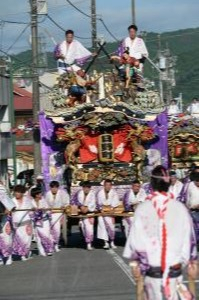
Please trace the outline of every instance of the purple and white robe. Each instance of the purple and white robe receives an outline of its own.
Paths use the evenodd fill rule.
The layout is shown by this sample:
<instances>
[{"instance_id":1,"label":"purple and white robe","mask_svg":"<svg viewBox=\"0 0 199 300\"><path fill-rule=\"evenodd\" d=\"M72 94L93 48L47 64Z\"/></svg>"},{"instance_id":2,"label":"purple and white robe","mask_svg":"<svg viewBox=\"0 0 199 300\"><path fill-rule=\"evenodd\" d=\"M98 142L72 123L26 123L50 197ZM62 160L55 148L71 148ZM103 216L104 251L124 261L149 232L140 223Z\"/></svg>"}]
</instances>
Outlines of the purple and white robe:
<instances>
[{"instance_id":1,"label":"purple and white robe","mask_svg":"<svg viewBox=\"0 0 199 300\"><path fill-rule=\"evenodd\" d=\"M150 267L161 267L162 243L162 221L159 217L157 211L162 208L170 193L157 193L160 194L156 197L156 210L155 208L151 200L148 200L141 204L140 204L135 213L130 233L125 246L123 256L133 262L138 262L144 276L145 294L146 299L151 300L164 300L163 291L164 282L165 278L153 278L145 275L147 271ZM183 267L187 266L189 262L197 259L197 252L196 243L192 220L185 206L177 200L172 200L168 202L164 218L166 226L167 238L167 243L165 259L166 263L166 275L171 266L179 264ZM183 280L182 276L175 278L170 278L169 286L171 297L165 299L178 300L177 285Z\"/></svg>"},{"instance_id":2,"label":"purple and white robe","mask_svg":"<svg viewBox=\"0 0 199 300\"><path fill-rule=\"evenodd\" d=\"M136 206L145 201L147 195L144 189L142 187L136 195L132 189L131 189L125 193L123 202L125 210L126 212L132 211L132 206L135 205L137 205ZM133 216L129 216L131 217L124 217L123 220L123 224L125 231L126 238L128 237L133 220Z\"/></svg>"},{"instance_id":3,"label":"purple and white robe","mask_svg":"<svg viewBox=\"0 0 199 300\"><path fill-rule=\"evenodd\" d=\"M0 225L0 257L3 258L1 259L10 257L12 254L12 240L13 234L12 229L11 216L9 215L3 215L1 216ZM4 213L5 209L9 210L7 211L13 211L11 210L15 208L15 204L8 196L5 192L1 192L0 195L0 199L1 205L3 209L0 213Z\"/></svg>"},{"instance_id":4,"label":"purple and white robe","mask_svg":"<svg viewBox=\"0 0 199 300\"><path fill-rule=\"evenodd\" d=\"M13 238L12 253L15 255L24 256L28 257L30 251L33 232L33 226L31 216L31 212L29 211L19 211L17 212L13 212L12 215L12 219L13 229L14 231ZM33 207L32 202L29 197L24 196L22 202L17 201L17 199L13 197L13 200L16 206L16 209L32 209Z\"/></svg>"},{"instance_id":5,"label":"purple and white robe","mask_svg":"<svg viewBox=\"0 0 199 300\"><path fill-rule=\"evenodd\" d=\"M115 237L115 219L114 217L104 216L106 217L101 216L99 217L98 218L97 237L97 238L101 239L105 241L114 241ZM113 208L117 207L120 203L118 195L114 189L111 189L107 195L106 194L104 188L103 188L97 193L96 197L97 205L97 209L101 210L104 205L109 205Z\"/></svg>"},{"instance_id":6,"label":"purple and white robe","mask_svg":"<svg viewBox=\"0 0 199 300\"><path fill-rule=\"evenodd\" d=\"M85 195L83 190L79 190L81 191L78 191L76 197L76 201L75 203L78 207L85 206L88 208L88 212L92 213L93 212L95 211L96 207L96 198L95 194L91 189L87 195ZM86 243L92 243L94 239L94 218L88 217L90 218L83 218L80 220L80 224L85 240Z\"/></svg>"},{"instance_id":7,"label":"purple and white robe","mask_svg":"<svg viewBox=\"0 0 199 300\"><path fill-rule=\"evenodd\" d=\"M188 187L187 189L186 200L186 204L187 206L190 210L194 225L195 232L196 234L197 242L199 245L199 189L194 182L190 182ZM195 209L197 210L194 210Z\"/></svg>"},{"instance_id":8,"label":"purple and white robe","mask_svg":"<svg viewBox=\"0 0 199 300\"><path fill-rule=\"evenodd\" d=\"M79 41L75 40L74 40L69 44L64 40L63 42L56 46L55 51L54 49L54 54L57 59L58 69L58 71L60 75L66 72L70 72L72 71L76 72L81 69L77 64L82 65L86 62L87 59L91 57L92 53L83 46ZM59 58L62 57L64 58Z\"/></svg>"},{"instance_id":9,"label":"purple and white robe","mask_svg":"<svg viewBox=\"0 0 199 300\"><path fill-rule=\"evenodd\" d=\"M51 216L50 212L40 210L41 208L45 209L49 208L48 204L44 198L43 198L37 202L33 199L32 202L33 207L36 209L33 213L32 215L34 227L34 232L37 245L39 252L40 255L45 256L49 253L52 253L54 250L54 244L51 232L50 220Z\"/></svg>"},{"instance_id":10,"label":"purple and white robe","mask_svg":"<svg viewBox=\"0 0 199 300\"><path fill-rule=\"evenodd\" d=\"M175 199L178 199L182 190L183 186L182 182L178 180L177 180L175 184L174 185L170 185L169 190L169 192L173 194Z\"/></svg>"},{"instance_id":11,"label":"purple and white robe","mask_svg":"<svg viewBox=\"0 0 199 300\"><path fill-rule=\"evenodd\" d=\"M70 200L69 195L65 190L61 189L59 189L56 195L53 195L51 191L48 191L46 194L45 198L49 208L64 208L70 204ZM51 228L51 234L53 238L54 244L58 246L59 242L61 231L61 227L64 220L64 213L57 213L53 212L51 215L51 222L50 220Z\"/></svg>"},{"instance_id":12,"label":"purple and white robe","mask_svg":"<svg viewBox=\"0 0 199 300\"><path fill-rule=\"evenodd\" d=\"M138 37L134 37L136 38L133 40L129 37L128 37L124 39L120 45L118 51L118 55L121 56L122 56L127 47L128 48L129 48L129 56L135 58L139 60L143 58L144 57L148 57L148 51L144 42L142 38ZM141 63L139 69L142 73L143 67L143 66Z\"/></svg>"}]
</instances>

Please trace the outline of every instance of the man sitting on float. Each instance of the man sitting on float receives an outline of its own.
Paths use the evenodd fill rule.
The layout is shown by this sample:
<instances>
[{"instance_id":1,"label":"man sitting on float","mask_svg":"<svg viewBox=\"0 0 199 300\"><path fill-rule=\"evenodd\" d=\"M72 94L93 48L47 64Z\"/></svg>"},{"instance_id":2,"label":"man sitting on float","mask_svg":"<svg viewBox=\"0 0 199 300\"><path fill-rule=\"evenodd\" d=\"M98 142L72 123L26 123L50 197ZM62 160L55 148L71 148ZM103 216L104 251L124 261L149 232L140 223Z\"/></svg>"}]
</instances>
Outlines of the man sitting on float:
<instances>
[{"instance_id":1,"label":"man sitting on float","mask_svg":"<svg viewBox=\"0 0 199 300\"><path fill-rule=\"evenodd\" d=\"M86 87L91 85L95 83L86 80L86 75L84 71L81 67L91 56L95 56L97 54L93 54L88 50L78 41L74 37L74 30L67 30L65 33L65 40L61 43L57 45L54 51L54 56L57 62L58 71L59 75L68 74L71 82L71 86L69 90L64 94L69 95L69 106L74 106L74 102L77 100L76 97L80 97L86 95ZM84 98L79 101L84 102L85 100Z\"/></svg>"},{"instance_id":2,"label":"man sitting on float","mask_svg":"<svg viewBox=\"0 0 199 300\"><path fill-rule=\"evenodd\" d=\"M193 98L192 103L188 106L187 110L189 114L190 113L192 117L197 118L199 118L199 99L197 98Z\"/></svg>"},{"instance_id":3,"label":"man sitting on float","mask_svg":"<svg viewBox=\"0 0 199 300\"><path fill-rule=\"evenodd\" d=\"M92 55L92 53L83 46L80 42L75 39L74 38L74 31L72 30L67 30L65 33L65 40L61 43L57 45L54 51L54 55L57 60L58 73L61 75L62 74L68 72L76 72L82 69L81 68L80 66L84 64Z\"/></svg>"},{"instance_id":4,"label":"man sitting on float","mask_svg":"<svg viewBox=\"0 0 199 300\"><path fill-rule=\"evenodd\" d=\"M168 107L168 112L167 110L168 115L177 115L181 112L178 105L177 106L177 101L174 99L172 99L169 106Z\"/></svg>"}]
</instances>

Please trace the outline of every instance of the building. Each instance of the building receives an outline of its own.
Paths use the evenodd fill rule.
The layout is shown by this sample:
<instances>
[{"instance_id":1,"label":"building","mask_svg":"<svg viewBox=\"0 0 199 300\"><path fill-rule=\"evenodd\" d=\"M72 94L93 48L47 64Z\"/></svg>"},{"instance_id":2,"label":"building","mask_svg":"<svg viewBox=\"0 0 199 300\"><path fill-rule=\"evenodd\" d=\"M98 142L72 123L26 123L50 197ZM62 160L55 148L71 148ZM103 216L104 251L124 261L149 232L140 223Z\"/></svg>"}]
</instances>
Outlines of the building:
<instances>
[{"instance_id":1,"label":"building","mask_svg":"<svg viewBox=\"0 0 199 300\"><path fill-rule=\"evenodd\" d=\"M13 156L13 147L11 131L11 124L13 120L12 117L12 89L10 77L7 71L7 69L6 65L7 65L6 61L5 61L1 59L0 62L0 178L3 182L8 183L8 159L12 158Z\"/></svg>"},{"instance_id":2,"label":"building","mask_svg":"<svg viewBox=\"0 0 199 300\"><path fill-rule=\"evenodd\" d=\"M33 115L32 94L25 89L20 87L16 84L14 84L13 91L14 102L15 118L15 128L18 128L16 136L15 134L16 146L16 152L17 162L16 161L17 168L17 174L25 170L33 169L33 138L31 124L33 119ZM28 124L30 124L30 128L27 128Z\"/></svg>"}]
</instances>

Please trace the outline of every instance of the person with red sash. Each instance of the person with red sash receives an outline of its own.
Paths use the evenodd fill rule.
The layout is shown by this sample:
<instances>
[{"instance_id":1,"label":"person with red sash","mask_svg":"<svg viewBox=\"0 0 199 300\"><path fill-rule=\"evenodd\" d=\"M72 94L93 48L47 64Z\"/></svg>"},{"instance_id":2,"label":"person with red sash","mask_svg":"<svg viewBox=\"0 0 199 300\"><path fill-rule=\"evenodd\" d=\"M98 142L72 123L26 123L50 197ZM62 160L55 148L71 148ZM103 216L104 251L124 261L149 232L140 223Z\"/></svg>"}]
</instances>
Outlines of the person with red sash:
<instances>
[{"instance_id":1,"label":"person with red sash","mask_svg":"<svg viewBox=\"0 0 199 300\"><path fill-rule=\"evenodd\" d=\"M158 166L152 171L151 182L153 190L144 203L140 204L135 213L134 220L124 251L124 257L130 259L130 264L134 278L139 283L141 278L144 282L144 287L145 299L150 300L161 300L194 299L194 297L188 289L182 282L183 278L182 273L184 268L187 268L188 275L194 280L197 275L197 255L196 240L194 232L193 225L189 212L185 206L174 198L173 194L168 192L170 182L170 178L167 170L162 166Z\"/></svg>"}]
</instances>

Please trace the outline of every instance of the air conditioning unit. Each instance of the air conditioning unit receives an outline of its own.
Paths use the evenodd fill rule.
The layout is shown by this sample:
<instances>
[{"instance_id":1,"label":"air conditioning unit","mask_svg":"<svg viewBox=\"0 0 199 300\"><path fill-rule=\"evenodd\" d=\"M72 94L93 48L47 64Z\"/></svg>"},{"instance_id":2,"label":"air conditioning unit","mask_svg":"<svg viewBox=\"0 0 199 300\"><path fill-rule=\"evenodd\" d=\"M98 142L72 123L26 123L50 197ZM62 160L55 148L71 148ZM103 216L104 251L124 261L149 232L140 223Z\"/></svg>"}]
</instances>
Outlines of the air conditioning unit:
<instances>
[{"instance_id":1,"label":"air conditioning unit","mask_svg":"<svg viewBox=\"0 0 199 300\"><path fill-rule=\"evenodd\" d=\"M1 122L0 125L0 134L2 132L3 133L7 133L11 131L11 123L9 122Z\"/></svg>"}]
</instances>

